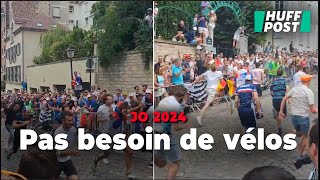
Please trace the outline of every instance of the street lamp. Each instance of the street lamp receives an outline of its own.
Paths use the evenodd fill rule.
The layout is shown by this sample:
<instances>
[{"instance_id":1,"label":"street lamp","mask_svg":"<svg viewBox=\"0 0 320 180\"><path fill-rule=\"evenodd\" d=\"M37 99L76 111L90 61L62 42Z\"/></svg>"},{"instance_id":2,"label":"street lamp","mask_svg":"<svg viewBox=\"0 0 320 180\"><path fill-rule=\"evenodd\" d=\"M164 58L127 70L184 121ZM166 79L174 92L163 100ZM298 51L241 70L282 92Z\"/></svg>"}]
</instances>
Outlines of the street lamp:
<instances>
[{"instance_id":1,"label":"street lamp","mask_svg":"<svg viewBox=\"0 0 320 180\"><path fill-rule=\"evenodd\" d=\"M70 59L70 63L71 75L71 88L72 86L73 74L72 59L73 58L75 53L75 49L70 47L68 47L66 51L67 53L68 58Z\"/></svg>"}]
</instances>

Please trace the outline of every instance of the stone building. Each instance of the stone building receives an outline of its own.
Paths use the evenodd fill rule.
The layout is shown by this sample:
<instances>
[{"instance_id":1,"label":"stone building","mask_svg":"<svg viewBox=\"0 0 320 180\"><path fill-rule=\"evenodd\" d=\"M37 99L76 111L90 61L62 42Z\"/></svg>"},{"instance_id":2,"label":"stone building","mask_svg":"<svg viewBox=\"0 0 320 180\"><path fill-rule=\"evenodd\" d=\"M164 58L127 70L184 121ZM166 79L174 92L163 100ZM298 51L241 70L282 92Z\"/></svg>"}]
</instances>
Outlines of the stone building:
<instances>
[{"instance_id":1,"label":"stone building","mask_svg":"<svg viewBox=\"0 0 320 180\"><path fill-rule=\"evenodd\" d=\"M287 33L283 32L277 33L268 32L267 37L267 42L274 42L275 47L285 48L289 49L289 46L292 40L293 43L293 47L299 51L313 51L318 49L318 38L319 34L318 29L318 1L270 1L271 5L273 6L275 10L294 11L311 11L311 32L309 33L291 32Z\"/></svg>"},{"instance_id":2,"label":"stone building","mask_svg":"<svg viewBox=\"0 0 320 180\"><path fill-rule=\"evenodd\" d=\"M73 29L73 27L77 25L79 27L86 30L90 30L93 24L93 13L91 13L92 7L97 1L69 1L69 29Z\"/></svg>"},{"instance_id":3,"label":"stone building","mask_svg":"<svg viewBox=\"0 0 320 180\"><path fill-rule=\"evenodd\" d=\"M22 81L27 82L27 78L26 67L33 64L33 58L41 54L40 42L40 38L42 33L44 32L54 24L52 19L45 14L38 10L39 8L39 1L11 1L6 3L5 26L5 36L3 40L5 44L5 53L4 53L6 61L5 66L6 64L5 72L6 70L6 90L14 91L18 91L21 89L21 85Z\"/></svg>"}]
</instances>

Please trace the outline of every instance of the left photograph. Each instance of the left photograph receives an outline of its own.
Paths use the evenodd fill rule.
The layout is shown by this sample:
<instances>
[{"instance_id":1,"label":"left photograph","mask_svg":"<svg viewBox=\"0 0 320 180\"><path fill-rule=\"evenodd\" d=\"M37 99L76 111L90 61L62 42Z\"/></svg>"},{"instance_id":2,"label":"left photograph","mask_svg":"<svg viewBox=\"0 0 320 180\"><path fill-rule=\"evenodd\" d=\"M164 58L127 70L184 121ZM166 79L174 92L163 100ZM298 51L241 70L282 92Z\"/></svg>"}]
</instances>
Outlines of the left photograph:
<instances>
[{"instance_id":1,"label":"left photograph","mask_svg":"<svg viewBox=\"0 0 320 180\"><path fill-rule=\"evenodd\" d=\"M153 179L153 152L144 146L138 150L133 150L128 144L128 137L133 134L140 134L143 138L147 134L145 128L152 125L152 118L142 123L132 121L132 113L153 112L153 1L1 1L1 179L13 178L20 179ZM112 146L120 144L111 141L119 134L124 134L122 150L113 150ZM61 134L67 134L65 141L68 148L60 149L56 147L63 147L63 142L57 140ZM23 150L26 143L32 142ZM25 144L20 138L26 138Z\"/></svg>"}]
</instances>

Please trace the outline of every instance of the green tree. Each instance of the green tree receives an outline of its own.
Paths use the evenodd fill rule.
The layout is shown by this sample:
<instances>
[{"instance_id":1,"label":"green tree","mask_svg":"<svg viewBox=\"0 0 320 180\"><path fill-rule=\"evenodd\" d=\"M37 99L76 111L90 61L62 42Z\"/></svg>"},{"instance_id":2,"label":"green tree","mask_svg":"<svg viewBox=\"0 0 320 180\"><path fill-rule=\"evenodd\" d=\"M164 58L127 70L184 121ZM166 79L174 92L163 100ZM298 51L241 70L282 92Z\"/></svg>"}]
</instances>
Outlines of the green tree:
<instances>
[{"instance_id":1,"label":"green tree","mask_svg":"<svg viewBox=\"0 0 320 180\"><path fill-rule=\"evenodd\" d=\"M98 47L99 61L102 66L106 66L110 64L114 60L119 60L114 58L124 52L132 50L137 50L144 54L147 58L152 56L152 33L149 33L152 31L152 27L147 27L144 21L145 14L148 8L152 7L152 1L111 1L107 2L103 1L98 1L100 2L95 3L94 8L91 9L94 14L94 31L97 37L98 41Z\"/></svg>"},{"instance_id":2,"label":"green tree","mask_svg":"<svg viewBox=\"0 0 320 180\"><path fill-rule=\"evenodd\" d=\"M48 63L54 61L59 61L68 59L66 52L66 50L70 45L77 50L75 52L75 57L88 57L93 55L93 50L94 42L93 44L94 36L94 30L86 31L76 26L73 29L73 31L69 31L62 26L58 26L57 28L49 30L41 36L41 44L42 50L41 55L34 58L33 60L35 64L39 64Z\"/></svg>"}]
</instances>

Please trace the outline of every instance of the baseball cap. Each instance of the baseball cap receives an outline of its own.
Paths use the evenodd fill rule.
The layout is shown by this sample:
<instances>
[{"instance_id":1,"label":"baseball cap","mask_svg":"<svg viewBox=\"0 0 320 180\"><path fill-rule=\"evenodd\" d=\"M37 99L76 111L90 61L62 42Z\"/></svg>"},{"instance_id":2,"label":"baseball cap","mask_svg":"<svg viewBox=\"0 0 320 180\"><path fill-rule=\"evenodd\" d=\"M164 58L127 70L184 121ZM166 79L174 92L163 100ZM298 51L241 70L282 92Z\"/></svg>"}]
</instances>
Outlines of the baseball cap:
<instances>
[{"instance_id":1,"label":"baseball cap","mask_svg":"<svg viewBox=\"0 0 320 180\"><path fill-rule=\"evenodd\" d=\"M301 76L301 78L300 78L302 82L306 82L311 80L313 76L311 75L303 75L305 76Z\"/></svg>"},{"instance_id":2,"label":"baseball cap","mask_svg":"<svg viewBox=\"0 0 320 180\"><path fill-rule=\"evenodd\" d=\"M126 96L127 95L129 94L126 92L121 93Z\"/></svg>"},{"instance_id":3,"label":"baseball cap","mask_svg":"<svg viewBox=\"0 0 320 180\"><path fill-rule=\"evenodd\" d=\"M88 93L87 98L90 98L92 96L89 94Z\"/></svg>"},{"instance_id":4,"label":"baseball cap","mask_svg":"<svg viewBox=\"0 0 320 180\"><path fill-rule=\"evenodd\" d=\"M251 75L246 75L245 80L247 80L251 81L252 80Z\"/></svg>"}]
</instances>

